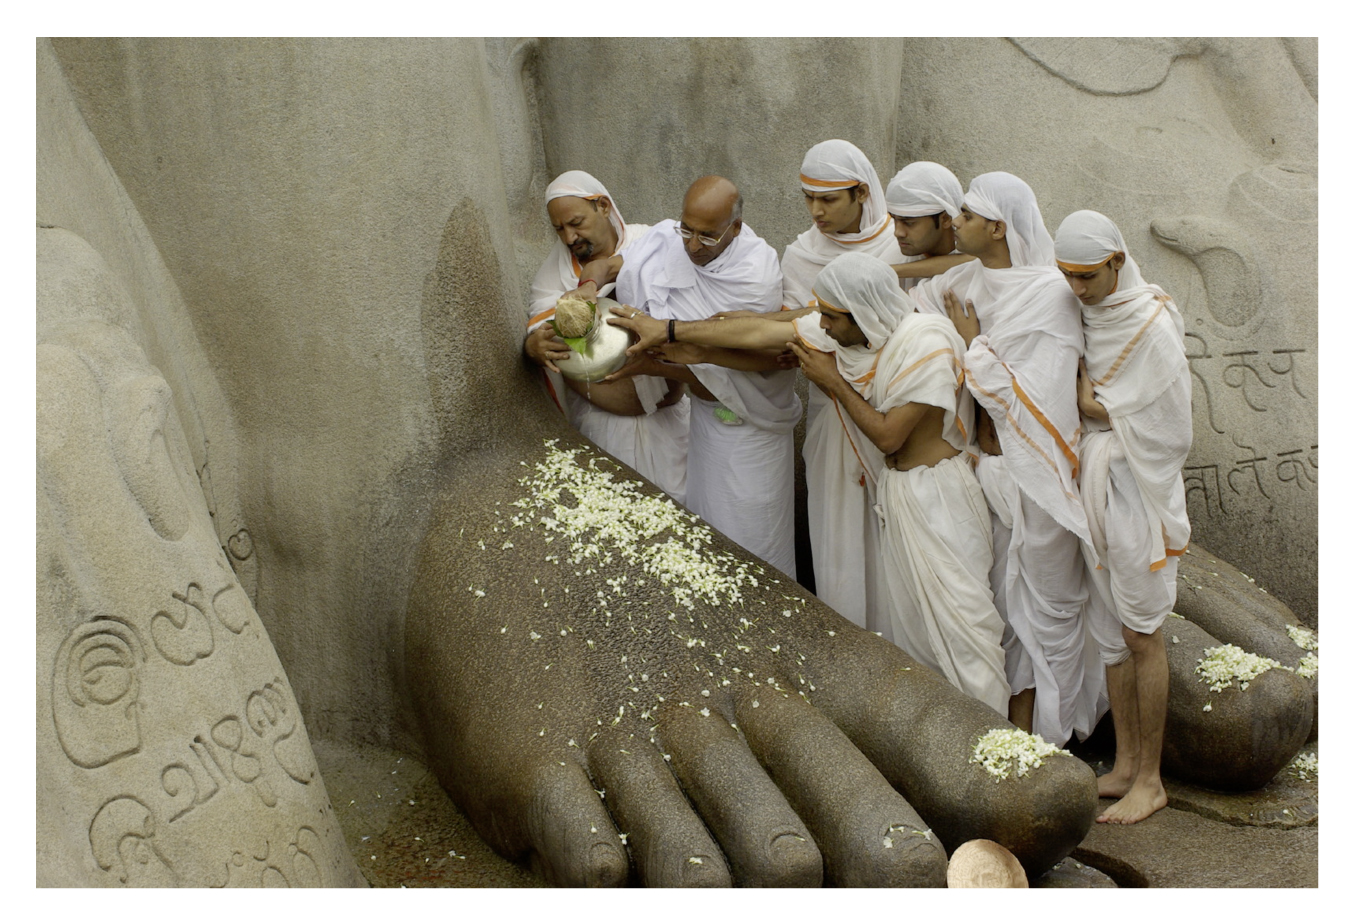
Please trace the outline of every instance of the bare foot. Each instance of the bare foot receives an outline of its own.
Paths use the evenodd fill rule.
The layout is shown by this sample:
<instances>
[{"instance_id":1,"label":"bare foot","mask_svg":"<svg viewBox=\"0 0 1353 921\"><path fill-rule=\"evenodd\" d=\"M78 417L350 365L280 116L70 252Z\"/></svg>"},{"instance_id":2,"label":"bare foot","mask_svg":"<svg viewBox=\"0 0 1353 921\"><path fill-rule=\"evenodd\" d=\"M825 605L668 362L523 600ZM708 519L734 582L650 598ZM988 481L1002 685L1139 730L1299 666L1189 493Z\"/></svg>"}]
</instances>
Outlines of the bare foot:
<instances>
[{"instance_id":1,"label":"bare foot","mask_svg":"<svg viewBox=\"0 0 1353 921\"><path fill-rule=\"evenodd\" d=\"M621 885L633 874L647 885L944 885L944 847L983 837L1008 847L1034 876L1069 852L1089 828L1094 810L1089 767L1069 757L1051 758L1019 783L1002 782L970 760L977 738L1007 723L887 642L856 628L795 585L744 557L736 547L593 451L548 452L542 444L501 459L490 451L449 477L428 535L406 625L406 665L428 755L443 785L489 843L510 859L528 859L554 883ZM1032 813L1051 819L1034 836L1019 818Z\"/></svg>"},{"instance_id":2,"label":"bare foot","mask_svg":"<svg viewBox=\"0 0 1353 921\"><path fill-rule=\"evenodd\" d=\"M1163 785L1136 785L1116 803L1107 808L1096 820L1100 823L1119 824L1134 824L1150 816L1166 806L1168 801Z\"/></svg>"},{"instance_id":3,"label":"bare foot","mask_svg":"<svg viewBox=\"0 0 1353 921\"><path fill-rule=\"evenodd\" d=\"M1133 775L1125 771L1120 773L1116 764L1114 769L1108 773L1097 778L1098 796L1102 798L1120 798L1124 796L1130 791L1133 781Z\"/></svg>"}]
</instances>

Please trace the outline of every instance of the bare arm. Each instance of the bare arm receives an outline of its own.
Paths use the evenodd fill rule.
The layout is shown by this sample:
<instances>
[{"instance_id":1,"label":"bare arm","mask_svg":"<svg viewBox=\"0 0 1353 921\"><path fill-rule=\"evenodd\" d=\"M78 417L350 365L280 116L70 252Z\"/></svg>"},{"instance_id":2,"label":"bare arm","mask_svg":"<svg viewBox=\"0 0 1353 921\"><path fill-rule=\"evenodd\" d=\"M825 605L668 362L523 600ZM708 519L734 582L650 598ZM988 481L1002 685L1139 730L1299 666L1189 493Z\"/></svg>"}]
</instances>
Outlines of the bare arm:
<instances>
[{"instance_id":1,"label":"bare arm","mask_svg":"<svg viewBox=\"0 0 1353 921\"><path fill-rule=\"evenodd\" d=\"M781 349L796 336L794 327L779 315L798 311L780 311L773 320L770 316L744 317L690 321L676 321L673 325L675 341L699 345L741 349ZM632 355L668 342L668 321L657 320L636 311L624 316L613 315L609 323L634 331L640 338L627 352ZM804 308L803 313L811 312Z\"/></svg>"},{"instance_id":2,"label":"bare arm","mask_svg":"<svg viewBox=\"0 0 1353 921\"><path fill-rule=\"evenodd\" d=\"M1104 422L1112 423L1105 407L1094 396L1094 386L1087 367L1082 358L1079 362L1079 368L1077 378L1077 388L1078 404L1080 411L1084 416Z\"/></svg>"},{"instance_id":3,"label":"bare arm","mask_svg":"<svg viewBox=\"0 0 1353 921\"><path fill-rule=\"evenodd\" d=\"M965 254L946 254L894 265L892 266L899 279L918 278L927 278L937 276L960 264L973 260L975 257Z\"/></svg>"},{"instance_id":4,"label":"bare arm","mask_svg":"<svg viewBox=\"0 0 1353 921\"><path fill-rule=\"evenodd\" d=\"M712 346L704 346L679 341L674 343L660 345L648 351L650 355L663 361L681 364L713 364L739 371L758 372L785 370L797 367L797 361L787 350L763 350L735 349Z\"/></svg>"},{"instance_id":5,"label":"bare arm","mask_svg":"<svg viewBox=\"0 0 1353 921\"><path fill-rule=\"evenodd\" d=\"M699 380L693 371L686 365L660 361L647 352L642 352L631 357L626 364L602 380L606 384L624 381L629 378L641 375L659 377L685 384L693 395L706 400L715 400L714 396Z\"/></svg>"},{"instance_id":6,"label":"bare arm","mask_svg":"<svg viewBox=\"0 0 1353 921\"><path fill-rule=\"evenodd\" d=\"M623 264L623 256L617 254L610 257L594 260L584 265L580 271L579 286L574 293L589 300L595 300L600 288L615 281Z\"/></svg>"},{"instance_id":7,"label":"bare arm","mask_svg":"<svg viewBox=\"0 0 1353 921\"><path fill-rule=\"evenodd\" d=\"M892 455L901 449L917 425L931 407L925 404L909 403L882 413L875 409L840 375L834 355L807 348L796 342L789 345L798 357L805 376L826 393L834 398L867 437L886 455Z\"/></svg>"}]
</instances>

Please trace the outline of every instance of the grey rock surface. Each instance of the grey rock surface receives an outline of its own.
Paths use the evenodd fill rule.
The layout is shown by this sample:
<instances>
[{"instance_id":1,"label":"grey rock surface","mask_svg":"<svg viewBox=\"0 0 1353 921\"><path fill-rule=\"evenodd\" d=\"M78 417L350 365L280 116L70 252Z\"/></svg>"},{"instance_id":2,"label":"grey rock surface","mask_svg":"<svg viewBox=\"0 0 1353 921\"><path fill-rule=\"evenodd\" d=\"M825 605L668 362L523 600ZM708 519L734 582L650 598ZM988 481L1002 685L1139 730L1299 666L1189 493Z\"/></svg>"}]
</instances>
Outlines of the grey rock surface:
<instances>
[{"instance_id":1,"label":"grey rock surface","mask_svg":"<svg viewBox=\"0 0 1353 921\"><path fill-rule=\"evenodd\" d=\"M146 754L168 752L169 729L230 747L236 736L221 720L239 719L239 742L277 740L277 723L249 723L249 700L305 715L287 741L313 737L415 752L423 749L404 662L406 607L435 494L450 474L467 484L518 446L539 401L518 356L526 283L550 240L539 200L545 181L566 168L590 169L611 187L631 221L666 218L692 176L722 170L743 187L749 224L780 248L805 226L795 176L804 149L828 136L847 137L869 153L884 178L910 158L940 159L966 180L987 169L1010 169L1035 185L1049 226L1077 207L1095 207L1117 218L1147 275L1177 296L1189 321L1199 434L1188 480L1196 533L1315 624L1314 42L1251 40L1129 47L1152 65L1093 60L1095 51L1001 40L620 40L57 40L38 45L38 220L61 291L39 303L43 399L60 399L52 418L106 415L157 445L143 464L126 443L95 444L98 466L54 473L39 502L39 678L49 681L100 614L137 622L131 640L111 627L92 637L100 654L138 639L147 658L133 671L138 702L165 701L163 674L211 675L199 689L175 701L206 721L201 728L172 709L134 713ZM191 820L148 800L183 797L179 773L80 792L88 820L77 829L59 810L79 784L52 770L39 790L41 880L122 882L95 854L86 824L99 824L100 853L132 847L157 883L187 865L174 836ZM253 786L225 831L196 838L201 867L241 858L232 881L265 877L265 853L292 856L281 876L300 881L294 859L317 848L264 825L269 810L290 809L284 827L311 827L327 849L336 841L318 779L302 785L282 764L255 776L305 789L271 807ZM39 763L101 778L142 756L128 753L89 769L119 734L105 725L66 743L55 697L39 693ZM154 599L119 595L132 580L101 556L123 539L116 524L135 511L145 543L191 548L175 559L146 557ZM573 72L599 66L620 95L601 146ZM81 377L106 360L145 390L150 414ZM1035 98L1050 113L1079 112L1086 92L1105 105L1058 133L1044 118L1010 119L1007 113ZM862 727L845 730L896 785L907 769ZM827 57L861 74L847 99L816 76ZM1257 221L1281 230L1272 252L1257 253L1243 242ZM328 852L322 882L358 881L344 856ZM192 585L241 602L213 621ZM69 516L67 482L93 499ZM956 52L983 65L958 71L940 64ZM925 791L904 791L922 815ZM1073 139L1049 153L1049 133ZM1151 72L1151 89L1123 77ZM182 501L157 493L176 482ZM39 436L65 439L64 423Z\"/></svg>"}]
</instances>

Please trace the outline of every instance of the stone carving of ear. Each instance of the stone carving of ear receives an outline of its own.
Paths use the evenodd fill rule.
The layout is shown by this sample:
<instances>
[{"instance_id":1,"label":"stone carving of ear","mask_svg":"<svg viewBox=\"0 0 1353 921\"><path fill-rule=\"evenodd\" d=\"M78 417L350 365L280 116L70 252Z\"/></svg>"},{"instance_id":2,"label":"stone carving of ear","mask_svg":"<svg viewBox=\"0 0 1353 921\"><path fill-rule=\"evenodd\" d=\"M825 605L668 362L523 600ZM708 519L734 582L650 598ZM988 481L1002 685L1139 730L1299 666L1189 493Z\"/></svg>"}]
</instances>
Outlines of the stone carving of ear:
<instances>
[{"instance_id":1,"label":"stone carving of ear","mask_svg":"<svg viewBox=\"0 0 1353 921\"><path fill-rule=\"evenodd\" d=\"M174 462L166 433L171 411L171 391L166 381L157 375L143 375L120 380L109 386L104 396L104 407L113 453L125 482L157 534L167 540L179 540L188 531L189 509Z\"/></svg>"},{"instance_id":2,"label":"stone carving of ear","mask_svg":"<svg viewBox=\"0 0 1353 921\"><path fill-rule=\"evenodd\" d=\"M139 676L145 657L141 642L130 627L115 620L95 619L78 626L69 634L58 652L52 679L52 706L59 741L70 760L84 769L99 767L141 749L141 736L138 718Z\"/></svg>"}]
</instances>

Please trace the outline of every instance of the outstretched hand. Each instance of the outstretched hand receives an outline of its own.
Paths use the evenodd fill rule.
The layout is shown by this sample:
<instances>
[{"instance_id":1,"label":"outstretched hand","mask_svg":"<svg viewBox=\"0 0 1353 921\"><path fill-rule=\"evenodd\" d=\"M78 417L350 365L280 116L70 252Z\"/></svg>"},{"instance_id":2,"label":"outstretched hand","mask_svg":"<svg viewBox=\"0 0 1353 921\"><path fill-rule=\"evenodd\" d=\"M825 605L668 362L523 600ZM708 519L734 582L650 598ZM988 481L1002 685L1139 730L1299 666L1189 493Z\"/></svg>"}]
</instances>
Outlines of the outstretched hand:
<instances>
[{"instance_id":1,"label":"outstretched hand","mask_svg":"<svg viewBox=\"0 0 1353 921\"><path fill-rule=\"evenodd\" d=\"M831 389L836 383L844 380L841 376L833 353L820 351L807 346L798 340L787 343L790 350L796 359L806 378L827 393L831 393Z\"/></svg>"},{"instance_id":2,"label":"outstretched hand","mask_svg":"<svg viewBox=\"0 0 1353 921\"><path fill-rule=\"evenodd\" d=\"M943 294L946 312L964 341L965 346L970 346L973 339L981 333L980 322L977 317L972 300L961 303L956 295L950 290L946 290Z\"/></svg>"},{"instance_id":3,"label":"outstretched hand","mask_svg":"<svg viewBox=\"0 0 1353 921\"><path fill-rule=\"evenodd\" d=\"M667 341L667 322L649 316L628 305L624 305L612 311L608 323L628 330L636 334L639 339L627 349L627 355L634 356Z\"/></svg>"}]
</instances>

